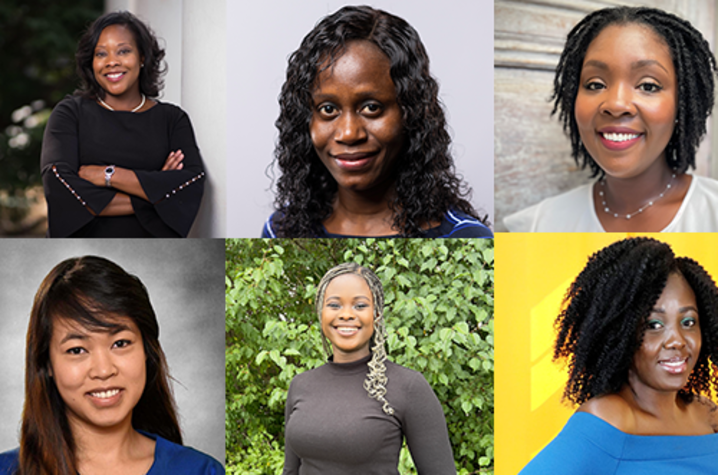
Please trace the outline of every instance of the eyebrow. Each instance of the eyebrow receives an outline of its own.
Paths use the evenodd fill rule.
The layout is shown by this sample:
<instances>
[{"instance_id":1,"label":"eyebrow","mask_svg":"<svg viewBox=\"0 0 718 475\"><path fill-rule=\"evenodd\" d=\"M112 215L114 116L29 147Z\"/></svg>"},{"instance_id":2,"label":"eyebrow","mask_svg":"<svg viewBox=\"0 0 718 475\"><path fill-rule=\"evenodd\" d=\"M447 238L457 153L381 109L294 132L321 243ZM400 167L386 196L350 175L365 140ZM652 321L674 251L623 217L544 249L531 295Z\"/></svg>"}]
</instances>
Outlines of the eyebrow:
<instances>
[{"instance_id":1,"label":"eyebrow","mask_svg":"<svg viewBox=\"0 0 718 475\"><path fill-rule=\"evenodd\" d=\"M631 65L631 70L636 70L644 68L652 65L656 65L662 69L668 74L668 70L657 60L647 59L645 60L634 61ZM609 69L608 65L604 62L596 60L589 60L584 63L583 67L590 66L596 67L600 69L607 70Z\"/></svg>"},{"instance_id":2,"label":"eyebrow","mask_svg":"<svg viewBox=\"0 0 718 475\"><path fill-rule=\"evenodd\" d=\"M118 47L124 46L128 46L132 47L132 44L127 42L123 42L116 45ZM107 48L107 46L97 43L95 49L100 48Z\"/></svg>"},{"instance_id":3,"label":"eyebrow","mask_svg":"<svg viewBox=\"0 0 718 475\"><path fill-rule=\"evenodd\" d=\"M679 313L685 313L692 310L698 313L698 309L696 307L692 306L687 306L679 308ZM655 307L651 310L651 314L652 313L666 314L666 310L662 308Z\"/></svg>"},{"instance_id":4,"label":"eyebrow","mask_svg":"<svg viewBox=\"0 0 718 475\"><path fill-rule=\"evenodd\" d=\"M362 295L358 295L352 298L357 299L363 299L370 300L370 298L366 296ZM325 300L335 299L339 299L342 297L333 295L331 296L327 296Z\"/></svg>"},{"instance_id":5,"label":"eyebrow","mask_svg":"<svg viewBox=\"0 0 718 475\"><path fill-rule=\"evenodd\" d=\"M60 342L60 346L61 345L70 340L81 340L83 341L89 339L89 335L86 333L75 333L71 332L71 333L66 334ZM122 324L114 326L106 332L111 335L115 335L124 331L132 331L129 326Z\"/></svg>"}]
</instances>

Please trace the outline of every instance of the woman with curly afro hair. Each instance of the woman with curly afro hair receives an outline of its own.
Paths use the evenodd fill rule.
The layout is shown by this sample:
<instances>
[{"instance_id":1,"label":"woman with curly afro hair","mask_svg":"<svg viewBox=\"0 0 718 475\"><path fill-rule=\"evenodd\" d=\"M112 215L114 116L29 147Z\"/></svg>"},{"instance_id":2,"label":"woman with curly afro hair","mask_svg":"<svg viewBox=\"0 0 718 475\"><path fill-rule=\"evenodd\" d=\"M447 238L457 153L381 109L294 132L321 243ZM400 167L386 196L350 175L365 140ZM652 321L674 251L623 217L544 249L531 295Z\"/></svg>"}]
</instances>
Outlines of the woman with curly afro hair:
<instances>
[{"instance_id":1,"label":"woman with curly afro hair","mask_svg":"<svg viewBox=\"0 0 718 475\"><path fill-rule=\"evenodd\" d=\"M578 166L590 168L597 180L541 202L505 218L504 223L510 231L581 232L718 232L718 181L687 173L695 164L696 151L706 131L706 122L714 104L714 80L716 61L705 38L687 21L658 9L637 7L616 7L590 13L570 31L555 74L553 96L554 108L572 144L572 155Z\"/></svg>"},{"instance_id":2,"label":"woman with curly afro hair","mask_svg":"<svg viewBox=\"0 0 718 475\"><path fill-rule=\"evenodd\" d=\"M594 254L568 290L562 311L556 321L558 333L553 358L567 361L569 377L563 397L579 407L561 432L520 474L527 475L550 473L559 474L712 473L718 463L718 408L708 397L718 389L718 381L714 365L718 358L718 289L711 277L698 263L688 257L676 257L668 245L650 238L630 238L612 244Z\"/></svg>"},{"instance_id":3,"label":"woman with curly afro hair","mask_svg":"<svg viewBox=\"0 0 718 475\"><path fill-rule=\"evenodd\" d=\"M324 18L304 39L299 49L291 55L280 97L280 115L276 122L279 138L275 152L275 162L282 172L277 182L276 212L266 221L262 237L338 237L361 236L410 237L492 237L491 231L466 199L468 191L456 173L449 149L450 141L445 117L438 98L438 85L430 74L428 56L417 32L401 18L367 6L347 6Z\"/></svg>"},{"instance_id":4,"label":"woman with curly afro hair","mask_svg":"<svg viewBox=\"0 0 718 475\"><path fill-rule=\"evenodd\" d=\"M157 100L163 85L164 52L149 27L129 12L111 12L95 20L79 41L76 54L77 71L81 81L81 88L58 103L49 119L43 138L41 160L43 182L48 205L49 237L186 237L198 211L203 192L204 170L188 115L177 106Z\"/></svg>"}]
</instances>

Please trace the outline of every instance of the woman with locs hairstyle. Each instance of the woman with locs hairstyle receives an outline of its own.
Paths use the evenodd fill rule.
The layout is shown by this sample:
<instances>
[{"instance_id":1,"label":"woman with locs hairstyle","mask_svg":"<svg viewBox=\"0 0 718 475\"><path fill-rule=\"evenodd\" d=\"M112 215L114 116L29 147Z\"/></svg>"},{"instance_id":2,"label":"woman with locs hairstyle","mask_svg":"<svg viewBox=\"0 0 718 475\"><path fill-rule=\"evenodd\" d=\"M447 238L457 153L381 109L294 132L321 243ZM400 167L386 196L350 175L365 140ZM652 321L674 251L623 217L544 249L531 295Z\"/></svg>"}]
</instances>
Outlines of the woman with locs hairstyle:
<instances>
[{"instance_id":1,"label":"woman with locs hairstyle","mask_svg":"<svg viewBox=\"0 0 718 475\"><path fill-rule=\"evenodd\" d=\"M35 297L27 333L25 395L19 449L0 454L0 473L11 475L88 475L113 473L159 475L212 475L224 473L222 465L211 457L183 445L165 357L159 342L159 326L146 289L140 280L107 259L94 256L66 259L57 265L44 279Z\"/></svg>"},{"instance_id":2,"label":"woman with locs hairstyle","mask_svg":"<svg viewBox=\"0 0 718 475\"><path fill-rule=\"evenodd\" d=\"M82 88L61 101L53 111L44 133L41 161L44 187L48 206L48 237L187 237L198 210L203 192L204 173L202 162L188 115L177 106L156 100L162 88L164 51L149 28L129 12L111 12L97 19L80 39L76 55L77 69Z\"/></svg>"},{"instance_id":3,"label":"woman with locs hairstyle","mask_svg":"<svg viewBox=\"0 0 718 475\"><path fill-rule=\"evenodd\" d=\"M578 166L589 169L597 180L541 202L505 218L504 223L510 231L567 232L718 232L718 180L688 173L696 164L696 152L706 131L706 124L713 107L716 61L707 41L690 23L674 15L657 9L640 7L617 7L599 10L586 16L570 31L556 70L553 93L554 109L571 143L572 156Z\"/></svg>"},{"instance_id":4,"label":"woman with locs hairstyle","mask_svg":"<svg viewBox=\"0 0 718 475\"><path fill-rule=\"evenodd\" d=\"M280 169L275 202L276 212L266 221L262 237L336 237L359 236L434 237L491 237L491 231L466 199L469 192L455 172L446 120L438 96L438 85L430 74L428 56L416 30L399 17L367 6L347 6L321 20L303 40L299 49L291 55L279 100L280 114L276 122L279 133L274 162Z\"/></svg>"},{"instance_id":5,"label":"woman with locs hairstyle","mask_svg":"<svg viewBox=\"0 0 718 475\"><path fill-rule=\"evenodd\" d=\"M713 474L718 463L718 407L709 399L718 388L715 364L718 359L718 289L709 274L695 261L687 257L676 257L669 245L649 238L630 238L612 244L594 254L568 290L562 311L556 321L557 337L553 358L567 361L568 378L563 397L578 408L559 435L525 467L520 475L558 474L615 475L644 473Z\"/></svg>"},{"instance_id":6,"label":"woman with locs hairstyle","mask_svg":"<svg viewBox=\"0 0 718 475\"><path fill-rule=\"evenodd\" d=\"M398 475L399 454L405 437L419 473L426 475L444 475L456 473L443 410L433 391L421 374L388 361L385 348L384 297L381 282L371 270L353 263L345 263L330 269L318 284L316 308L321 327L323 345L329 359L325 365L298 375L292 380L287 397L285 416L285 456L284 475L385 473Z\"/></svg>"}]
</instances>

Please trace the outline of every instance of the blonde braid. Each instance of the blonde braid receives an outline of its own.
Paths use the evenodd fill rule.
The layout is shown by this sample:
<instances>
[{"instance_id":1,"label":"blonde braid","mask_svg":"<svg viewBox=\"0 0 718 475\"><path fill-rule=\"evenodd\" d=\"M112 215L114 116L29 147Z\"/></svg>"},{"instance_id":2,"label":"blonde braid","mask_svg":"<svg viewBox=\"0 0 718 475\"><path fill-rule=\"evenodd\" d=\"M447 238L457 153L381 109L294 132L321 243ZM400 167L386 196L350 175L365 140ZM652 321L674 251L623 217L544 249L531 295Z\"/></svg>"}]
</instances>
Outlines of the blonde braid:
<instances>
[{"instance_id":1,"label":"blonde braid","mask_svg":"<svg viewBox=\"0 0 718 475\"><path fill-rule=\"evenodd\" d=\"M328 285L335 278L344 274L354 274L363 278L369 287L374 301L374 332L372 338L372 356L368 364L369 372L363 384L364 388L370 397L378 400L382 405L383 411L390 416L395 412L385 397L388 380L384 363L387 358L385 346L386 331L383 311L384 303L384 296L382 284L378 277L369 269L354 263L345 263L336 266L328 271L321 280L318 287L315 307L321 324L321 317L325 292ZM326 337L322 331L322 344L326 355L331 356Z\"/></svg>"}]
</instances>

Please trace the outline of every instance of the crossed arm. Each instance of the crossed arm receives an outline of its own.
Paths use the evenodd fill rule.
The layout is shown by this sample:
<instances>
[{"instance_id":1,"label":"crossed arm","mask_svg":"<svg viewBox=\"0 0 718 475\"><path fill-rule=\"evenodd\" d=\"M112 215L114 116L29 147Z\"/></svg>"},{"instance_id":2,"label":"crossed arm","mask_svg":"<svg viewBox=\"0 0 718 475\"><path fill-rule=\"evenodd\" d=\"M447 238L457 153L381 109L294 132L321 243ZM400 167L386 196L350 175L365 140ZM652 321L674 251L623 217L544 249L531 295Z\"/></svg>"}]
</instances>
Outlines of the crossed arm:
<instances>
[{"instance_id":1,"label":"crossed arm","mask_svg":"<svg viewBox=\"0 0 718 475\"><path fill-rule=\"evenodd\" d=\"M98 216L116 216L131 215L135 213L129 195L134 195L146 201L149 200L134 171L126 168L116 167L111 180L111 187L118 191L110 203L100 212ZM79 177L99 187L105 187L105 166L97 165L82 165L77 172ZM180 149L170 153L160 171L182 170L184 155ZM97 216L98 214L88 207L91 214Z\"/></svg>"}]
</instances>

